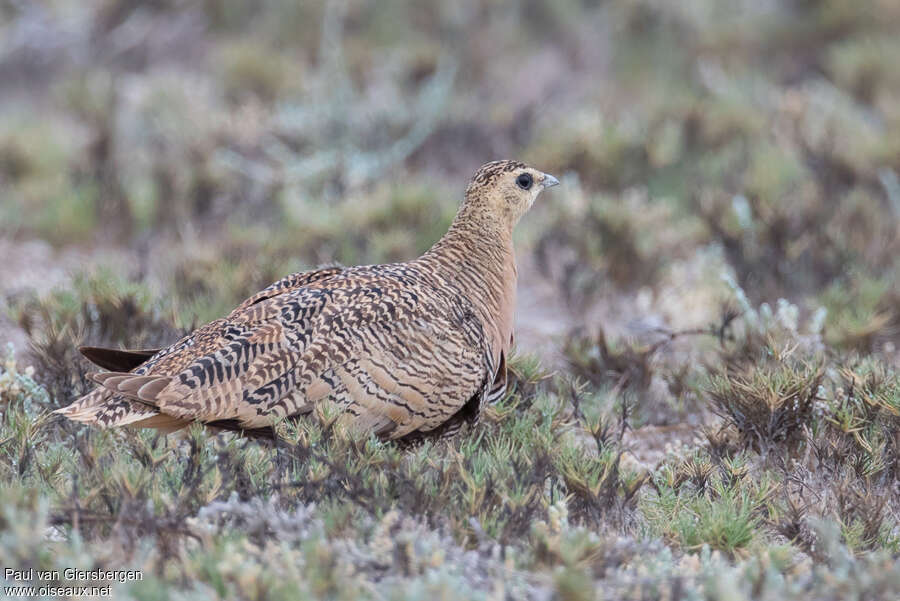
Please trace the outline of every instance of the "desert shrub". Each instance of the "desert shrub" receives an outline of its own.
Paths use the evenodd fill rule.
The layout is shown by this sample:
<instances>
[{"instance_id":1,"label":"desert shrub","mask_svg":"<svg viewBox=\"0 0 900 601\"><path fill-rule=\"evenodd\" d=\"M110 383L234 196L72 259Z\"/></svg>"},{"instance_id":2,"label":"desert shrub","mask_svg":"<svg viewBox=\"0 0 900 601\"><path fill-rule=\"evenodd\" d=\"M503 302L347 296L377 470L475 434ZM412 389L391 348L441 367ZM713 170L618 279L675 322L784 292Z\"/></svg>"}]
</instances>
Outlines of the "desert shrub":
<instances>
[{"instance_id":1,"label":"desert shrub","mask_svg":"<svg viewBox=\"0 0 900 601\"><path fill-rule=\"evenodd\" d=\"M828 311L825 335L827 341L833 346L860 352L870 352L883 350L886 343L895 343L900 333L900 318L896 309L898 297L898 291L893 278L877 278L863 275L834 282L819 295L823 305Z\"/></svg>"},{"instance_id":2,"label":"desert shrub","mask_svg":"<svg viewBox=\"0 0 900 601\"><path fill-rule=\"evenodd\" d=\"M18 322L31 340L36 379L49 390L51 403L62 405L84 393L88 385L85 374L92 369L76 350L80 345L134 348L156 348L176 341L182 334L166 316L162 306L152 300L149 290L141 284L114 276L107 271L101 270L92 274L82 274L76 277L71 289L58 288L44 298L34 297L20 299L15 302L14 310Z\"/></svg>"},{"instance_id":3,"label":"desert shrub","mask_svg":"<svg viewBox=\"0 0 900 601\"><path fill-rule=\"evenodd\" d=\"M633 504L635 496L643 484L645 479L644 475L623 473L621 465L621 450L614 448L603 449L595 456L589 455L586 459L584 450L573 446L564 447L555 457L557 468L567 491L572 495L577 515L592 515L597 519L609 515L614 517Z\"/></svg>"},{"instance_id":4,"label":"desert shrub","mask_svg":"<svg viewBox=\"0 0 900 601\"><path fill-rule=\"evenodd\" d=\"M826 420L829 433L821 445L823 459L828 457L854 465L860 476L871 477L900 476L897 470L897 459L900 455L900 443L898 439L900 428L900 380L897 372L876 359L871 358L848 363L840 369L840 376L834 397L829 400L829 409ZM833 449L843 449L846 453L843 458L827 453L828 446Z\"/></svg>"},{"instance_id":5,"label":"desert shrub","mask_svg":"<svg viewBox=\"0 0 900 601\"><path fill-rule=\"evenodd\" d=\"M656 284L669 264L683 257L683 251L697 243L702 235L691 218L684 216L670 198L651 199L643 190L628 190L619 197L582 198L563 210L557 210L550 223L542 227L534 244L534 254L538 268L558 284L567 301L577 307L596 297L608 295L614 290L631 291ZM573 192L574 200L585 193L576 188Z\"/></svg>"},{"instance_id":6,"label":"desert shrub","mask_svg":"<svg viewBox=\"0 0 900 601\"><path fill-rule=\"evenodd\" d=\"M237 106L255 98L269 104L299 89L302 80L302 73L297 69L292 67L291 61L280 54L276 48L265 47L253 42L244 40L227 44L221 49L222 83L226 98Z\"/></svg>"},{"instance_id":7,"label":"desert shrub","mask_svg":"<svg viewBox=\"0 0 900 601\"><path fill-rule=\"evenodd\" d=\"M715 412L738 430L747 444L766 452L773 444L784 443L788 446L796 445L801 439L800 433L812 418L824 372L821 365L794 359L773 351L771 359L761 359L760 363L735 371L726 367L711 375L707 391Z\"/></svg>"},{"instance_id":8,"label":"desert shrub","mask_svg":"<svg viewBox=\"0 0 900 601\"><path fill-rule=\"evenodd\" d=\"M642 390L649 386L653 371L650 363L652 354L655 349L652 345L643 346L615 341L609 342L601 329L593 338L572 336L568 339L564 351L572 373L586 380L596 387L615 387L620 389L631 388Z\"/></svg>"},{"instance_id":9,"label":"desert shrub","mask_svg":"<svg viewBox=\"0 0 900 601\"><path fill-rule=\"evenodd\" d=\"M0 179L4 184L4 200L0 205L0 220L4 232L9 235L21 230L35 232L41 237L57 245L88 240L97 225L98 186L94 182L77 179L74 174L78 154L83 150L84 138L65 128L65 124L31 119L26 116L9 113L0 122Z\"/></svg>"}]
</instances>

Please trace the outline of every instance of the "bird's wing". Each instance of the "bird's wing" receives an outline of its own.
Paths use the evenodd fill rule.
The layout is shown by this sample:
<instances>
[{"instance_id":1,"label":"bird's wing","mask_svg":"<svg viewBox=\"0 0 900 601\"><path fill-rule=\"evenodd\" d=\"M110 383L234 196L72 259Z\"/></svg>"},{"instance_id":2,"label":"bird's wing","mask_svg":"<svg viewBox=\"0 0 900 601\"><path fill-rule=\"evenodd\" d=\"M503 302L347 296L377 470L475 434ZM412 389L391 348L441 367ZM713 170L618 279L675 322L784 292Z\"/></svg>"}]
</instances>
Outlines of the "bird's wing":
<instances>
[{"instance_id":1,"label":"bird's wing","mask_svg":"<svg viewBox=\"0 0 900 601\"><path fill-rule=\"evenodd\" d=\"M341 273L344 268L335 266L292 274L277 281L258 293L245 300L226 317L213 321L198 329L169 347L159 352L133 372L140 375L153 374L174 376L189 366L198 358L216 351L224 344L229 343L236 333L228 326L245 322L254 311L253 307L269 300L284 296L310 285L320 284Z\"/></svg>"},{"instance_id":2,"label":"bird's wing","mask_svg":"<svg viewBox=\"0 0 900 601\"><path fill-rule=\"evenodd\" d=\"M175 419L236 423L245 428L263 427L282 417L308 412L317 401L326 400L345 411L340 419L352 428L395 439L413 431L429 431L442 423L491 382L494 371L481 324L464 299L447 296L403 278L363 271L286 291L240 307L225 319L214 322L197 332L188 362L175 372L172 353L133 374L101 374L97 383L111 392L150 406Z\"/></svg>"},{"instance_id":3,"label":"bird's wing","mask_svg":"<svg viewBox=\"0 0 900 601\"><path fill-rule=\"evenodd\" d=\"M96 365L110 371L121 372L132 372L150 359L161 353L162 349L117 349L104 347L83 346L78 349L83 356ZM275 282L263 290L242 302L235 311L240 311L254 304L340 273L344 268L337 266L331 266L310 271L295 273L287 276ZM178 346L190 338L190 336L172 346Z\"/></svg>"},{"instance_id":4,"label":"bird's wing","mask_svg":"<svg viewBox=\"0 0 900 601\"><path fill-rule=\"evenodd\" d=\"M146 396L166 381L164 377L175 376L199 357L216 350L222 343L229 317L208 323L162 350L152 351L126 351L93 347L82 347L83 354L90 360L101 367L115 371L119 377L128 373L140 376L155 375L155 384L142 392ZM157 408L137 396L137 389L127 394L120 393L112 387L116 380L96 389L56 412L76 421L108 427L132 424L139 426L169 428L186 425L187 422L177 423L169 416L161 416ZM341 267L328 267L289 275L249 298L233 311L232 315L239 314L256 303L293 291L314 282L320 282L341 272Z\"/></svg>"}]
</instances>

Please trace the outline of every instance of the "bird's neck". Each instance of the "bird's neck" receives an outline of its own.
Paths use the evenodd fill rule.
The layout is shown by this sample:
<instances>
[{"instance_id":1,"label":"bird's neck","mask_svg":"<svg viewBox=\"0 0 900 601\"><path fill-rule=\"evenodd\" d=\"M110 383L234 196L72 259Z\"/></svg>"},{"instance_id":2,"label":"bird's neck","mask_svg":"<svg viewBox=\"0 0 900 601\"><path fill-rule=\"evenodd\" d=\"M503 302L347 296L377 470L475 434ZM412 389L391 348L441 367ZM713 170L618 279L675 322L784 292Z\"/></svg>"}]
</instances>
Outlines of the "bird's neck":
<instances>
[{"instance_id":1,"label":"bird's neck","mask_svg":"<svg viewBox=\"0 0 900 601\"><path fill-rule=\"evenodd\" d=\"M446 234L417 260L443 281L459 289L473 304L487 329L496 353L508 349L513 319L517 274L511 228L483 213L480 207L466 205L461 208Z\"/></svg>"}]
</instances>

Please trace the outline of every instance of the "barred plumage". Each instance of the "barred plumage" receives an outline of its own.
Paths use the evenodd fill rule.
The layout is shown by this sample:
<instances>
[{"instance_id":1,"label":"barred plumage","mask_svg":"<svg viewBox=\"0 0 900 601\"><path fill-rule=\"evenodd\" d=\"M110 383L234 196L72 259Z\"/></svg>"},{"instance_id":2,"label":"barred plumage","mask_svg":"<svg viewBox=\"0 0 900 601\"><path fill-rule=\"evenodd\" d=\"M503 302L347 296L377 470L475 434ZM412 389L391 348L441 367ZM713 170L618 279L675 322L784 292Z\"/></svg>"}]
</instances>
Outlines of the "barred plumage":
<instances>
[{"instance_id":1,"label":"barred plumage","mask_svg":"<svg viewBox=\"0 0 900 601\"><path fill-rule=\"evenodd\" d=\"M210 426L261 433L277 420L307 415L319 404L330 405L349 428L391 439L413 440L428 435L450 435L477 418L483 403L501 398L506 388L506 360L511 342L516 280L511 230L542 190L559 182L554 178L514 161L497 161L481 166L466 191L465 199L448 232L422 257L405 263L352 267L329 267L288 276L243 302L225 318L212 321L166 349L137 351L90 348L81 349L90 360L113 371L90 375L98 388L58 412L71 419L103 427L127 425L172 431L198 420Z\"/></svg>"}]
</instances>

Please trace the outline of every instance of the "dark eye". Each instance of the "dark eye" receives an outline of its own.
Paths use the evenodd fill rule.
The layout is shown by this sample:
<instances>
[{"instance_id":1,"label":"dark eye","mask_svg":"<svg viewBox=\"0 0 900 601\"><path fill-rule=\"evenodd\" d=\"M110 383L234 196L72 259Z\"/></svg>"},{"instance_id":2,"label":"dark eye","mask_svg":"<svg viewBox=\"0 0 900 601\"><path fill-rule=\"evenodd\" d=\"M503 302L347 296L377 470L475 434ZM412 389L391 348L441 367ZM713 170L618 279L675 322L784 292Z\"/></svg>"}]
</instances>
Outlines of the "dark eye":
<instances>
[{"instance_id":1,"label":"dark eye","mask_svg":"<svg viewBox=\"0 0 900 601\"><path fill-rule=\"evenodd\" d=\"M531 186L533 182L533 179L531 175L527 173L523 173L517 177L516 182L519 187L524 190L528 190Z\"/></svg>"}]
</instances>

